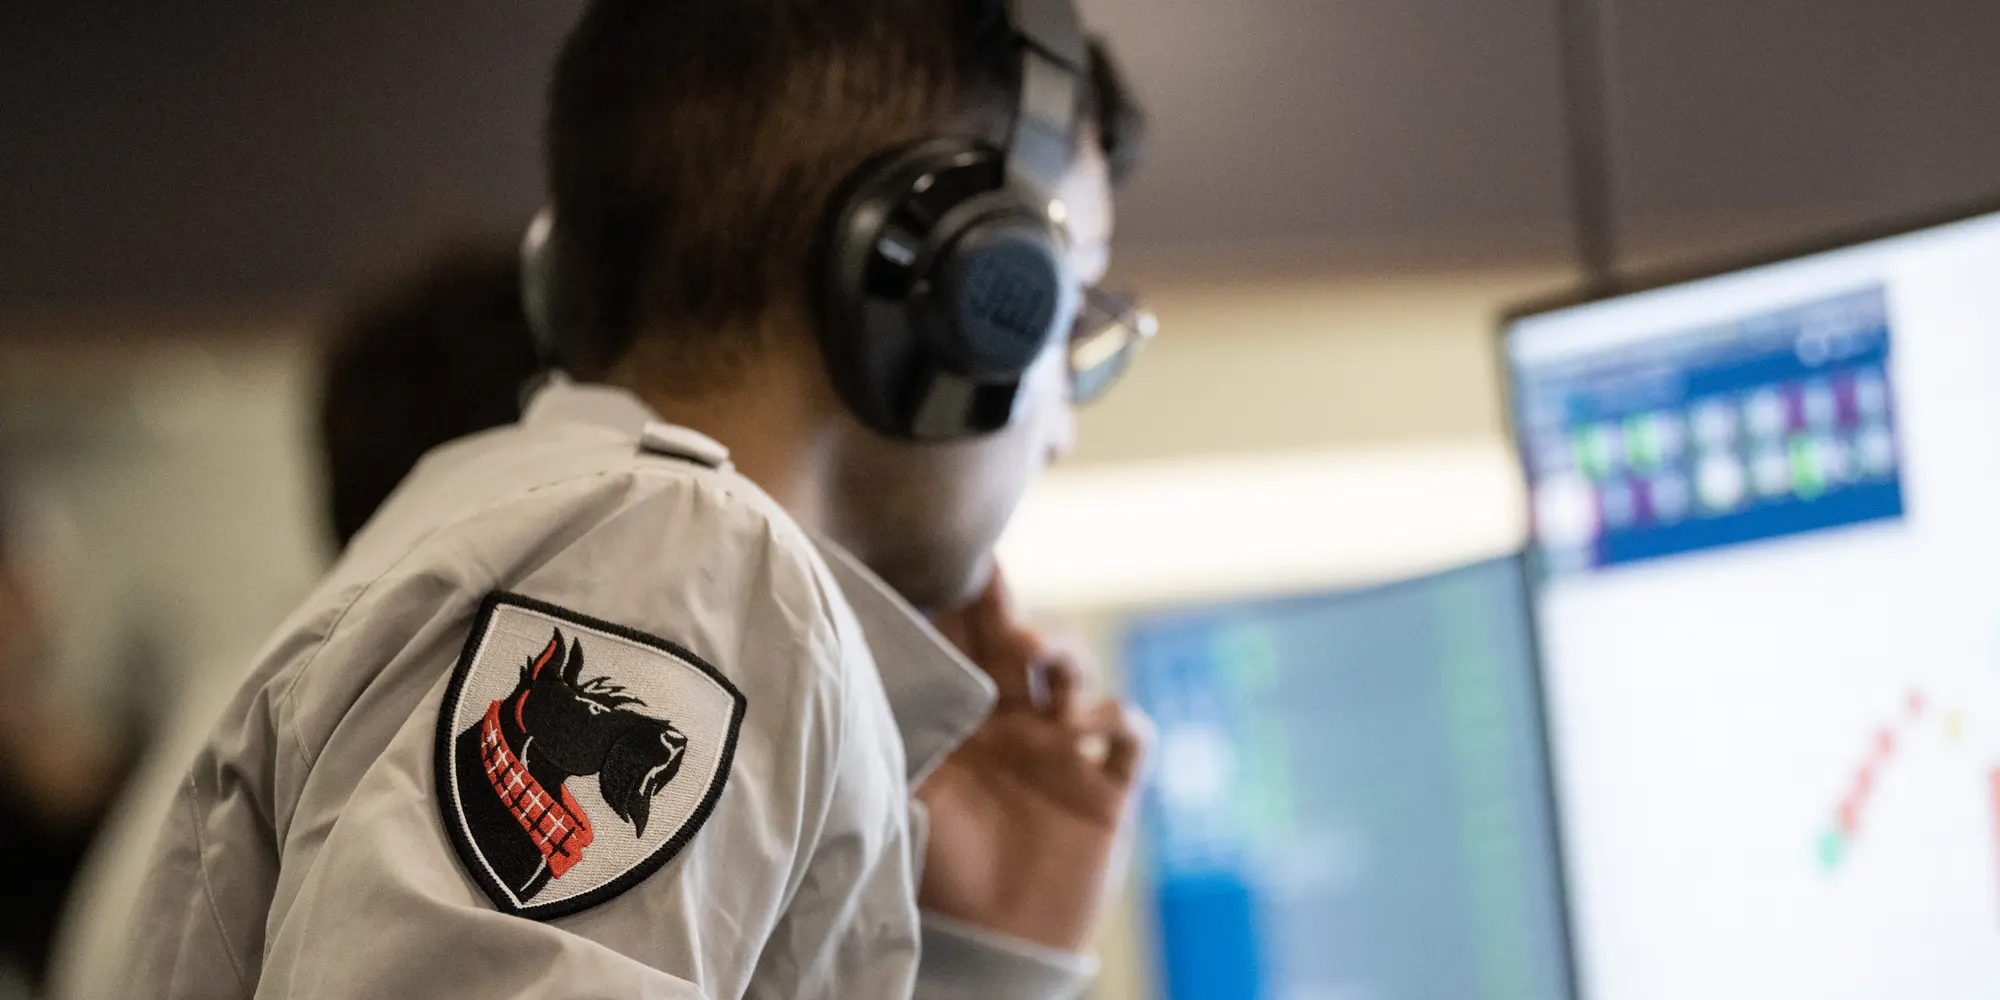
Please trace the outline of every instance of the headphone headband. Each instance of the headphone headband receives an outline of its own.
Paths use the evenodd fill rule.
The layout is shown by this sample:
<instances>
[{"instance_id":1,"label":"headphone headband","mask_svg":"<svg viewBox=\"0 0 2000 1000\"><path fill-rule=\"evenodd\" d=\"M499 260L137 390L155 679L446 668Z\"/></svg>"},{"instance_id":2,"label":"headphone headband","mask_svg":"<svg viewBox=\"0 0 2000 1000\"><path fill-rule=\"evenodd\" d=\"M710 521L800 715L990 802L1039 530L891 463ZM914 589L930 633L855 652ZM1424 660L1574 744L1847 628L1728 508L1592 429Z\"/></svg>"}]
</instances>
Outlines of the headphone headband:
<instances>
[{"instance_id":1,"label":"headphone headband","mask_svg":"<svg viewBox=\"0 0 2000 1000\"><path fill-rule=\"evenodd\" d=\"M1007 0L1006 6L1010 29L1016 37L1076 73L1086 73L1088 69L1088 45L1079 14L1073 0Z\"/></svg>"},{"instance_id":2,"label":"headphone headband","mask_svg":"<svg viewBox=\"0 0 2000 1000\"><path fill-rule=\"evenodd\" d=\"M1008 149L1008 181L1040 196L1045 202L1051 199L1069 165L1076 139L1084 85L1088 77L1088 44L1073 0L1006 0L1009 29L1023 53L1015 122Z\"/></svg>"}]
</instances>

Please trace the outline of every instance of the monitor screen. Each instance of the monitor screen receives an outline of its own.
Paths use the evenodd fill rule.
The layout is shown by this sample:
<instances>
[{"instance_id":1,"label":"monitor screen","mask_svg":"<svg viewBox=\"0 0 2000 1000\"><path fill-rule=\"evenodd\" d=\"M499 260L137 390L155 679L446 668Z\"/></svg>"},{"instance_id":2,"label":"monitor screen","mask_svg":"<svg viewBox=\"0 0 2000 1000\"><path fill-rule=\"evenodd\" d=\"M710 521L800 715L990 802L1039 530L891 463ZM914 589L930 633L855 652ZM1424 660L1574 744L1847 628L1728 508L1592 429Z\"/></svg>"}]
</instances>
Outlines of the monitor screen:
<instances>
[{"instance_id":1,"label":"monitor screen","mask_svg":"<svg viewBox=\"0 0 2000 1000\"><path fill-rule=\"evenodd\" d=\"M1567 968L1522 570L1511 558L1382 589L1170 613L1136 622L1125 639L1127 687L1159 725L1160 739L1144 807L1160 996L1177 1000L1565 1000Z\"/></svg>"},{"instance_id":2,"label":"monitor screen","mask_svg":"<svg viewBox=\"0 0 2000 1000\"><path fill-rule=\"evenodd\" d=\"M1981 998L2000 995L2000 371L2000 216L1990 216L1514 320L1506 338L1517 434L1535 500L1533 593L1580 989L1587 1000Z\"/></svg>"}]
</instances>

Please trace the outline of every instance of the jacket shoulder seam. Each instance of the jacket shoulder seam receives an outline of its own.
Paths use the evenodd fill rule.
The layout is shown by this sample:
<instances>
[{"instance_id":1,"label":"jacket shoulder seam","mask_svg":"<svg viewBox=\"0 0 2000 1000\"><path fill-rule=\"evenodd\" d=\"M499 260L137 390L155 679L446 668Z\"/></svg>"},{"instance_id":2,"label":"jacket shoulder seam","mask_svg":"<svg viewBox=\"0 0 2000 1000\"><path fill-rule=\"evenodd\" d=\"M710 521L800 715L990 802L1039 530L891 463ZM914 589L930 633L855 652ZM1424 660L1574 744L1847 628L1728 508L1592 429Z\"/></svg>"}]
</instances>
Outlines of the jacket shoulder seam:
<instances>
[{"instance_id":1,"label":"jacket shoulder seam","mask_svg":"<svg viewBox=\"0 0 2000 1000\"><path fill-rule=\"evenodd\" d=\"M293 671L281 697L282 717L280 724L304 768L309 771L316 765L316 756L307 745L303 733L297 725L294 699L298 687L357 604L380 583L394 574L438 539L496 511L527 500L545 491L574 483L628 473L633 470L596 470L538 484L489 503L454 519L424 531L388 566L356 587L305 660Z\"/></svg>"}]
</instances>

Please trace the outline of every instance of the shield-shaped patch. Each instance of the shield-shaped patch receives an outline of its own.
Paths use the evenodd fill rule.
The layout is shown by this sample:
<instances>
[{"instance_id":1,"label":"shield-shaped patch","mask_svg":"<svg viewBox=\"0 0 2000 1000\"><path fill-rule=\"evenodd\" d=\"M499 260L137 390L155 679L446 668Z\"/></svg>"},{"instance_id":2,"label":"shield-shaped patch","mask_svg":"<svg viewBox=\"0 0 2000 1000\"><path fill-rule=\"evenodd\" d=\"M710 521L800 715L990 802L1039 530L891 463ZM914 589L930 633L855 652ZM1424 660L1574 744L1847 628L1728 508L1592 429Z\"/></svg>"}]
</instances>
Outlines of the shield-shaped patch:
<instances>
[{"instance_id":1,"label":"shield-shaped patch","mask_svg":"<svg viewBox=\"0 0 2000 1000\"><path fill-rule=\"evenodd\" d=\"M672 642L520 596L496 592L485 600L447 689L437 726L436 771L440 811L467 870L502 911L543 920L575 913L616 897L666 864L690 841L714 809L726 784L746 704L742 694L710 664Z\"/></svg>"}]
</instances>

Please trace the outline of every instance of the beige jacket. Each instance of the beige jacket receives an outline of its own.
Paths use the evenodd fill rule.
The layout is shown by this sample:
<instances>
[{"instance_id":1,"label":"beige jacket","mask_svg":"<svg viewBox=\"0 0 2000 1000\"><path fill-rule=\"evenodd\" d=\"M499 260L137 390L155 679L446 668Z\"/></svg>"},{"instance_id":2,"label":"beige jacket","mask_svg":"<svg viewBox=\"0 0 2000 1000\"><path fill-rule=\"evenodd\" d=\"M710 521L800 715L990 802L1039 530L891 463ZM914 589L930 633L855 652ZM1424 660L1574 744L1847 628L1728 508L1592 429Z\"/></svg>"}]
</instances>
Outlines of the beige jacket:
<instances>
[{"instance_id":1,"label":"beige jacket","mask_svg":"<svg viewBox=\"0 0 2000 1000\"><path fill-rule=\"evenodd\" d=\"M1069 997L1083 990L1094 969L1087 960L919 915L915 902L925 825L909 788L991 711L993 687L876 578L835 547L815 543L703 436L659 423L629 394L557 382L535 398L522 424L458 443L428 457L266 648L188 774L155 848L123 975L131 996L412 998Z\"/></svg>"}]
</instances>

